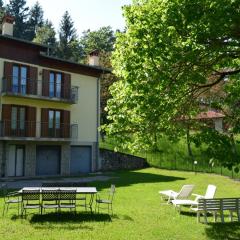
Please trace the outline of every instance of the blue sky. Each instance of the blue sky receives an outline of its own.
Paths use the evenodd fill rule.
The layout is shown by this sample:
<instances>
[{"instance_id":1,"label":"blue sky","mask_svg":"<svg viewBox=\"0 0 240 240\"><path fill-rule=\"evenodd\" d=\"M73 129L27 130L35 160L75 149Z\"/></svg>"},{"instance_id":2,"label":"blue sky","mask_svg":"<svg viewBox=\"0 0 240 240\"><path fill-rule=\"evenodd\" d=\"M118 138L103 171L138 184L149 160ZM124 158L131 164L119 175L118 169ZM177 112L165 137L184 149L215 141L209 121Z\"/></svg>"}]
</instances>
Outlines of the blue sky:
<instances>
[{"instance_id":1,"label":"blue sky","mask_svg":"<svg viewBox=\"0 0 240 240\"><path fill-rule=\"evenodd\" d=\"M58 30L59 23L64 12L68 10L75 24L75 28L76 28L79 35L85 30L89 29L94 30L98 29L102 26L106 26L110 25L114 29L123 29L125 24L122 14L121 6L130 4L132 0L38 0L41 5L44 9L45 17L51 20L54 25L56 30ZM26 0L28 6L32 6L37 0ZM5 0L6 3L10 0Z\"/></svg>"}]
</instances>

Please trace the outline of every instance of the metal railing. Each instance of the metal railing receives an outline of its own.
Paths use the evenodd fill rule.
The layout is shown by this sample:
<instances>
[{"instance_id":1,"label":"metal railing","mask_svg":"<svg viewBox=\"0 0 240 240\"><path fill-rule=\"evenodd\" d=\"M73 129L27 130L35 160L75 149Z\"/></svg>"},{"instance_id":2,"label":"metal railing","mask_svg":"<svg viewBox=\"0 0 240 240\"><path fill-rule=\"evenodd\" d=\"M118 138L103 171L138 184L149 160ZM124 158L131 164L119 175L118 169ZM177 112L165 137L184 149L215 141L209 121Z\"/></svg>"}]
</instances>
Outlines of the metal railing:
<instances>
[{"instance_id":1,"label":"metal railing","mask_svg":"<svg viewBox=\"0 0 240 240\"><path fill-rule=\"evenodd\" d=\"M40 98L48 98L56 100L68 101L73 103L77 103L78 99L78 87L76 86L72 86L68 89L65 88L63 84L52 83L39 80L33 80L29 78L25 79L23 79L20 82L17 78L15 82L15 80L13 76L9 76L7 77L3 77L2 80L2 93L6 93L14 95L26 96L33 95L37 96Z\"/></svg>"},{"instance_id":2,"label":"metal railing","mask_svg":"<svg viewBox=\"0 0 240 240\"><path fill-rule=\"evenodd\" d=\"M65 124L61 123L51 126L49 123L45 122L23 121L19 121L3 120L5 121L0 121L0 137L7 137L34 138L56 138L73 139L77 139L78 135L78 125L76 124Z\"/></svg>"}]
</instances>

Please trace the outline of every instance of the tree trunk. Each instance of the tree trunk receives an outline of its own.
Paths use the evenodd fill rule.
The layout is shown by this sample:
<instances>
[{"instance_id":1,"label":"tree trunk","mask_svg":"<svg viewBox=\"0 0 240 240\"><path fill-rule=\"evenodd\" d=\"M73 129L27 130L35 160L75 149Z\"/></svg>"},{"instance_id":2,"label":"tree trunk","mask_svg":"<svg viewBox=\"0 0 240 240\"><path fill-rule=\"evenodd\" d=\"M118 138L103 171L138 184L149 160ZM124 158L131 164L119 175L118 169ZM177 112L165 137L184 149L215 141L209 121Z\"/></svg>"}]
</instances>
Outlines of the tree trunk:
<instances>
[{"instance_id":1,"label":"tree trunk","mask_svg":"<svg viewBox=\"0 0 240 240\"><path fill-rule=\"evenodd\" d=\"M187 142L188 154L190 158L192 161L192 169L193 171L194 162L194 158L191 147L190 134L190 129L189 125L187 125L186 138Z\"/></svg>"}]
</instances>

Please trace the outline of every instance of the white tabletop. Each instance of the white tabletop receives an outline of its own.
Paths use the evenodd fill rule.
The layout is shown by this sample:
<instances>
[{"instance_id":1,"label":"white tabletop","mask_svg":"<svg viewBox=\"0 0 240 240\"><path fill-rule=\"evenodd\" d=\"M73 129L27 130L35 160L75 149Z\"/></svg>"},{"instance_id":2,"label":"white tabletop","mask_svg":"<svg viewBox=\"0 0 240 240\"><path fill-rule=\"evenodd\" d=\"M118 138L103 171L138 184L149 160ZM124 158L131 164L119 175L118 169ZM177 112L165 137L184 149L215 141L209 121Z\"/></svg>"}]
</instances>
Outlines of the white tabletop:
<instances>
[{"instance_id":1,"label":"white tabletop","mask_svg":"<svg viewBox=\"0 0 240 240\"><path fill-rule=\"evenodd\" d=\"M19 193L22 193L23 190L30 190L28 191L35 190L40 190L40 193L43 189L46 190L76 190L77 193L90 194L96 194L97 192L97 191L96 187L25 187L20 190L19 189Z\"/></svg>"}]
</instances>

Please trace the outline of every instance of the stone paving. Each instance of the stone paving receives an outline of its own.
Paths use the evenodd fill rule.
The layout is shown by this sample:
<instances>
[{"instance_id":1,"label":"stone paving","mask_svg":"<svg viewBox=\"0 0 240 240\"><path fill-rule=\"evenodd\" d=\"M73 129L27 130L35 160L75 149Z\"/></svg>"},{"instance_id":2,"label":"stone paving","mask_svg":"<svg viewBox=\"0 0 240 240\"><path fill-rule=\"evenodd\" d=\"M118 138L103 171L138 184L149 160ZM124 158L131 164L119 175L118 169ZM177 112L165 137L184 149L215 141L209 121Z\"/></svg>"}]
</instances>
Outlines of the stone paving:
<instances>
[{"instance_id":1,"label":"stone paving","mask_svg":"<svg viewBox=\"0 0 240 240\"><path fill-rule=\"evenodd\" d=\"M4 181L4 183L6 183L8 188L17 189L19 189L25 187L41 187L43 181L44 182L85 182L103 181L107 181L114 178L115 177L106 176L101 175L101 176L84 177L78 178L66 178L50 179L52 178L46 179L38 179L20 180L14 180ZM1 180L0 182L1 184Z\"/></svg>"}]
</instances>

